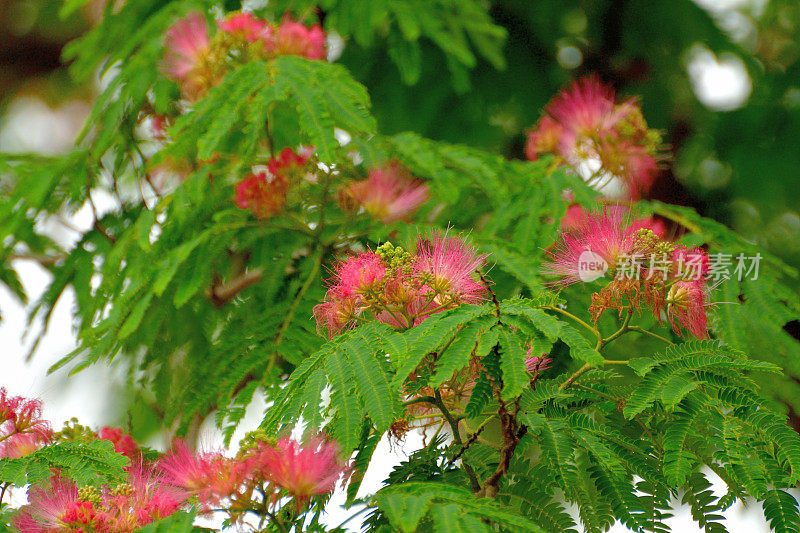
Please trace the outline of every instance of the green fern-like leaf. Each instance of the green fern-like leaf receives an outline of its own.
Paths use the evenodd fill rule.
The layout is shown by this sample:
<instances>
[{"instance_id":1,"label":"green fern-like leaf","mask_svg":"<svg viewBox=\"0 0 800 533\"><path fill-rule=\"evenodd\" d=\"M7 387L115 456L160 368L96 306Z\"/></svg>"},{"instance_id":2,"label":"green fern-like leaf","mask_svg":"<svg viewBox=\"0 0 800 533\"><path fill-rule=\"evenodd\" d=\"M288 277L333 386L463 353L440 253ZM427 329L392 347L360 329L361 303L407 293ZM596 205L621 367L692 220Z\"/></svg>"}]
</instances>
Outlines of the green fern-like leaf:
<instances>
[{"instance_id":1,"label":"green fern-like leaf","mask_svg":"<svg viewBox=\"0 0 800 533\"><path fill-rule=\"evenodd\" d=\"M711 485L701 472L695 472L689 477L686 489L681 501L684 505L689 505L693 519L703 529L704 533L725 533L727 530L721 521L725 519L721 513L724 509L720 502L711 489Z\"/></svg>"},{"instance_id":2,"label":"green fern-like leaf","mask_svg":"<svg viewBox=\"0 0 800 533\"><path fill-rule=\"evenodd\" d=\"M800 531L800 513L798 513L798 504L795 498L785 491L776 489L770 491L766 494L762 504L765 518L767 519L772 530L778 532L795 533Z\"/></svg>"},{"instance_id":3,"label":"green fern-like leaf","mask_svg":"<svg viewBox=\"0 0 800 533\"><path fill-rule=\"evenodd\" d=\"M96 440L88 443L70 442L50 445L40 449L25 457L14 459L6 458L0 459L0 480L19 486L30 484L40 484L50 478L55 468L64 476L73 480L79 485L97 485L104 482L119 482L126 478L124 468L128 463L128 458L114 452L114 448L111 442L104 440Z\"/></svg>"}]
</instances>

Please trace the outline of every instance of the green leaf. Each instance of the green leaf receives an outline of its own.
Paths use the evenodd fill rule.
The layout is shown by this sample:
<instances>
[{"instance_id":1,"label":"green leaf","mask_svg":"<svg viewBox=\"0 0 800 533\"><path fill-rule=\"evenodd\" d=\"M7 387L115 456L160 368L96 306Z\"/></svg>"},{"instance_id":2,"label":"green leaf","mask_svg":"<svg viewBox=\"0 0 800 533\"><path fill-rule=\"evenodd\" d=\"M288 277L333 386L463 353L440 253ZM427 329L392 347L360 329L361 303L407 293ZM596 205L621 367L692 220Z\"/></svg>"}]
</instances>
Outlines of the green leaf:
<instances>
[{"instance_id":1,"label":"green leaf","mask_svg":"<svg viewBox=\"0 0 800 533\"><path fill-rule=\"evenodd\" d=\"M796 533L800 530L800 514L798 511L798 504L795 498L787 492L775 489L767 492L762 503L765 518L767 519L772 530L777 532Z\"/></svg>"},{"instance_id":2,"label":"green leaf","mask_svg":"<svg viewBox=\"0 0 800 533\"><path fill-rule=\"evenodd\" d=\"M50 478L53 469L57 469L66 477L73 480L80 486L89 484L96 485L105 482L119 482L127 478L123 469L128 463L128 458L114 452L113 444L109 441L99 439L88 443L70 442L50 445L40 449L25 457L13 459L7 458L0 459L0 480L22 487L27 484L40 484Z\"/></svg>"},{"instance_id":3,"label":"green leaf","mask_svg":"<svg viewBox=\"0 0 800 533\"><path fill-rule=\"evenodd\" d=\"M517 336L508 329L504 328L500 331L500 344L501 348L500 367L502 371L503 387L501 398L505 401L516 397L520 395L529 382L529 378L527 374L525 365L526 351L524 347Z\"/></svg>"},{"instance_id":4,"label":"green leaf","mask_svg":"<svg viewBox=\"0 0 800 533\"><path fill-rule=\"evenodd\" d=\"M386 493L379 493L376 497L376 504L382 509L393 525L405 533L412 533L416 531L420 521L428 512L430 502L434 499L434 494L413 495Z\"/></svg>"},{"instance_id":5,"label":"green leaf","mask_svg":"<svg viewBox=\"0 0 800 533\"><path fill-rule=\"evenodd\" d=\"M682 400L685 395L699 386L699 382L691 380L680 374L675 374L668 379L661 388L661 401L666 410L671 410Z\"/></svg>"}]
</instances>

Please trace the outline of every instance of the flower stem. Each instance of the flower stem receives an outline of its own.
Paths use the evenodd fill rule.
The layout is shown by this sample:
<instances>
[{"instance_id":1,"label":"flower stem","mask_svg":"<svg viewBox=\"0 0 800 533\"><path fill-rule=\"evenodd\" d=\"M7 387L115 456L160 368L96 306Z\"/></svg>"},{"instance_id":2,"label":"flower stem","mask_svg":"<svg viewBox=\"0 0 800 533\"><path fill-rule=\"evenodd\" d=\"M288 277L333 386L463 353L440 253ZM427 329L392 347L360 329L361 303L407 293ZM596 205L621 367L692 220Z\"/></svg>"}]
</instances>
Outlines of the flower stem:
<instances>
[{"instance_id":1,"label":"flower stem","mask_svg":"<svg viewBox=\"0 0 800 533\"><path fill-rule=\"evenodd\" d=\"M557 312L571 319L581 325L587 329L600 341L602 340L602 337L597 329L592 326L578 317L567 311L563 309L553 306L547 306L542 309L551 310Z\"/></svg>"},{"instance_id":2,"label":"flower stem","mask_svg":"<svg viewBox=\"0 0 800 533\"><path fill-rule=\"evenodd\" d=\"M670 345L674 345L674 343L668 339L664 337L645 329L638 326L631 326L627 328L629 331L633 331L648 335L655 338L660 340Z\"/></svg>"}]
</instances>

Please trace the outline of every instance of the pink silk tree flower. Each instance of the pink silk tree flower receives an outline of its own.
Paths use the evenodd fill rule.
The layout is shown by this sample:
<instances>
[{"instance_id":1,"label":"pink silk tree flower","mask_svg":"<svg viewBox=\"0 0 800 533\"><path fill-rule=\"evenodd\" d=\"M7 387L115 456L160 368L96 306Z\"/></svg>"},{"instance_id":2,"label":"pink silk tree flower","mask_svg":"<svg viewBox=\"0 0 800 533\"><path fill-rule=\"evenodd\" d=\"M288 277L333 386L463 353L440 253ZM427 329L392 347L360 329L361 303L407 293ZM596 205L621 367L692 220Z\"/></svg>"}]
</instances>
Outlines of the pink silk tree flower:
<instances>
[{"instance_id":1,"label":"pink silk tree flower","mask_svg":"<svg viewBox=\"0 0 800 533\"><path fill-rule=\"evenodd\" d=\"M276 55L295 55L314 60L321 60L327 57L325 42L327 37L321 26L315 25L309 28L302 24L292 20L286 15L272 34L265 39L265 47L268 53Z\"/></svg>"},{"instance_id":2,"label":"pink silk tree flower","mask_svg":"<svg viewBox=\"0 0 800 533\"><path fill-rule=\"evenodd\" d=\"M0 442L0 458L18 458L27 456L41 448L47 444L47 440L42 439L40 435L33 433L16 433L9 436L2 442Z\"/></svg>"},{"instance_id":3,"label":"pink silk tree flower","mask_svg":"<svg viewBox=\"0 0 800 533\"><path fill-rule=\"evenodd\" d=\"M543 264L543 271L559 278L553 285L564 287L579 282L591 281L600 277L610 268L614 267L622 256L632 253L636 237L636 231L626 210L607 208L602 212L591 214L580 226L569 232L563 232L554 245L547 253L549 261ZM587 267L585 263L592 263L592 268Z\"/></svg>"},{"instance_id":4,"label":"pink silk tree flower","mask_svg":"<svg viewBox=\"0 0 800 533\"><path fill-rule=\"evenodd\" d=\"M153 522L167 517L177 511L183 501L180 492L166 483L165 478L150 467L139 465L129 471L129 483L121 487L105 488L102 497L102 506L96 512L96 529L100 531L119 532L134 531Z\"/></svg>"},{"instance_id":5,"label":"pink silk tree flower","mask_svg":"<svg viewBox=\"0 0 800 533\"><path fill-rule=\"evenodd\" d=\"M329 338L355 326L355 318L357 314L358 305L356 296L346 296L342 294L338 290L330 289L326 294L324 301L313 308L313 313L317 326L317 332L321 334L326 331Z\"/></svg>"},{"instance_id":6,"label":"pink silk tree flower","mask_svg":"<svg viewBox=\"0 0 800 533\"><path fill-rule=\"evenodd\" d=\"M667 316L673 329L676 334L681 334L681 328L688 330L691 334L700 339L708 338L708 330L706 309L708 294L705 279L687 281L681 280L677 281L670 287L666 299Z\"/></svg>"},{"instance_id":7,"label":"pink silk tree flower","mask_svg":"<svg viewBox=\"0 0 800 533\"><path fill-rule=\"evenodd\" d=\"M271 31L266 21L259 19L249 12L241 12L232 14L224 18L217 20L217 25L220 30L225 33L243 39L248 42L252 43L264 38L266 31L268 35Z\"/></svg>"},{"instance_id":8,"label":"pink silk tree flower","mask_svg":"<svg viewBox=\"0 0 800 533\"><path fill-rule=\"evenodd\" d=\"M281 439L274 447L264 443L255 451L254 466L262 476L295 497L299 503L307 501L310 497L332 493L338 480L349 473L350 467L338 458L338 445L334 442L326 442L323 438L317 437L304 444L288 438Z\"/></svg>"},{"instance_id":9,"label":"pink silk tree flower","mask_svg":"<svg viewBox=\"0 0 800 533\"><path fill-rule=\"evenodd\" d=\"M236 493L245 481L247 473L247 465L240 461L226 457L219 453L212 452L202 453L194 453L181 441L176 441L169 453L162 458L158 464L158 470L163 473L165 481L183 491L184 499L196 495L201 504L206 507L216 505L226 498Z\"/></svg>"},{"instance_id":10,"label":"pink silk tree flower","mask_svg":"<svg viewBox=\"0 0 800 533\"><path fill-rule=\"evenodd\" d=\"M96 512L92 502L84 501L80 501L72 504L72 505L63 516L62 520L67 524L79 532L83 532L84 530L91 531L91 527L96 519Z\"/></svg>"},{"instance_id":11,"label":"pink silk tree flower","mask_svg":"<svg viewBox=\"0 0 800 533\"><path fill-rule=\"evenodd\" d=\"M202 62L209 52L209 38L206 20L200 13L194 12L174 23L166 33L165 44L167 51L163 66L164 71L171 79L183 83L188 81L192 74Z\"/></svg>"},{"instance_id":12,"label":"pink silk tree flower","mask_svg":"<svg viewBox=\"0 0 800 533\"><path fill-rule=\"evenodd\" d=\"M427 185L421 180L415 178L407 171L397 163L391 163L380 167L371 169L366 180L356 181L347 187L346 194L371 215L387 224L405 219L415 212L418 208L428 200L430 196Z\"/></svg>"},{"instance_id":13,"label":"pink silk tree flower","mask_svg":"<svg viewBox=\"0 0 800 533\"><path fill-rule=\"evenodd\" d=\"M526 147L526 156L531 160L535 160L543 153L553 153L570 166L589 184L605 194L635 200L649 192L659 172L657 157L660 141L658 133L648 128L636 100L630 99L616 104L614 90L600 82L596 76L576 80L567 88L554 97L545 109L545 113L534 130L530 131Z\"/></svg>"},{"instance_id":14,"label":"pink silk tree flower","mask_svg":"<svg viewBox=\"0 0 800 533\"><path fill-rule=\"evenodd\" d=\"M525 147L525 154L528 160L534 161L538 160L540 154L553 153L557 151L563 131L563 127L555 120L552 117L544 116L539 121L536 128L529 131Z\"/></svg>"},{"instance_id":15,"label":"pink silk tree flower","mask_svg":"<svg viewBox=\"0 0 800 533\"><path fill-rule=\"evenodd\" d=\"M398 274L395 278L386 283L384 291L381 296L393 310L380 310L376 315L377 320L400 330L404 330L419 324L435 312L445 310L435 300L431 293L431 289L426 286L418 289L413 286L409 278Z\"/></svg>"},{"instance_id":16,"label":"pink silk tree flower","mask_svg":"<svg viewBox=\"0 0 800 533\"><path fill-rule=\"evenodd\" d=\"M250 210L257 218L267 219L281 212L285 204L288 187L288 183L283 177L277 176L268 177L264 171L259 173L251 174L235 185L234 203L241 209Z\"/></svg>"},{"instance_id":17,"label":"pink silk tree flower","mask_svg":"<svg viewBox=\"0 0 800 533\"><path fill-rule=\"evenodd\" d=\"M32 434L40 441L46 444L52 436L52 430L49 422L42 419L42 404L40 400L15 396L9 396L5 388L0 388L0 438L15 434Z\"/></svg>"},{"instance_id":18,"label":"pink silk tree flower","mask_svg":"<svg viewBox=\"0 0 800 533\"><path fill-rule=\"evenodd\" d=\"M570 87L560 93L547 105L545 112L556 122L561 125L567 135L561 139L562 152L571 151L575 136L604 132L612 128L620 117L615 111L614 90L603 84L595 77L589 77L574 81Z\"/></svg>"},{"instance_id":19,"label":"pink silk tree flower","mask_svg":"<svg viewBox=\"0 0 800 533\"><path fill-rule=\"evenodd\" d=\"M485 286L475 279L476 272L484 266L488 256L477 252L459 237L450 237L437 231L429 238L419 237L416 244L416 253L413 263L413 272L419 279L436 293L437 303L444 306L448 303L464 303L473 304L481 302L486 298L487 290Z\"/></svg>"},{"instance_id":20,"label":"pink silk tree flower","mask_svg":"<svg viewBox=\"0 0 800 533\"><path fill-rule=\"evenodd\" d=\"M335 265L333 275L331 279L331 285L339 294L347 296L358 295L377 290L379 285L387 275L387 268L380 256L373 252L363 252L358 254L349 256Z\"/></svg>"},{"instance_id":21,"label":"pink silk tree flower","mask_svg":"<svg viewBox=\"0 0 800 533\"><path fill-rule=\"evenodd\" d=\"M52 476L47 485L28 487L28 504L22 507L13 522L16 529L22 533L36 533L50 531L69 531L69 525L64 521L65 516L80 500L77 487L74 482L64 479L59 476Z\"/></svg>"}]
</instances>

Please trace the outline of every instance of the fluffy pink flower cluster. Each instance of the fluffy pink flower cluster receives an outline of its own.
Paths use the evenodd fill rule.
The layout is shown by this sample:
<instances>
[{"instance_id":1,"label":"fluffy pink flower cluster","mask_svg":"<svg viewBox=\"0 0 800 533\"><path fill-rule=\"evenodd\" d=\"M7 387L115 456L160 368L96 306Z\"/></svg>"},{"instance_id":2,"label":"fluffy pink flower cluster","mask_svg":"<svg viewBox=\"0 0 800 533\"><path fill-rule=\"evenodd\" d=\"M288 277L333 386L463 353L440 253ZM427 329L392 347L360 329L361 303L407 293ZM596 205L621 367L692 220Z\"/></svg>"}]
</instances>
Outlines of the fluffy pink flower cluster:
<instances>
[{"instance_id":1,"label":"fluffy pink flower cluster","mask_svg":"<svg viewBox=\"0 0 800 533\"><path fill-rule=\"evenodd\" d=\"M369 251L350 256L337 264L331 277L325 300L313 309L319 332L326 330L330 337L356 326L358 320L372 318L400 329L407 329L420 323L432 314L466 303L473 304L485 300L486 288L475 277L476 272L485 265L486 255L478 253L460 238L436 232L429 238L419 236L413 254L388 242L380 246L375 252Z\"/></svg>"},{"instance_id":2,"label":"fluffy pink flower cluster","mask_svg":"<svg viewBox=\"0 0 800 533\"><path fill-rule=\"evenodd\" d=\"M194 453L179 441L156 464L143 463L137 446L138 459L128 470L128 481L120 485L106 485L98 489L87 488L79 490L74 483L55 474L46 486L32 486L28 491L28 504L20 509L14 520L15 527L23 533L82 531L95 531L99 533L128 533L170 515L184 506L197 503L201 511L207 512L221 505L232 508L234 513L276 504L286 495L294 498L298 512L312 497L331 493L339 480L348 475L351 466L338 458L338 445L318 437L302 445L293 439L283 439L272 445L263 441L234 459L217 452ZM123 433L105 427L107 436L116 443L125 442ZM254 493L264 494L268 501L252 502ZM122 446L131 451L127 443Z\"/></svg>"},{"instance_id":3,"label":"fluffy pink flower cluster","mask_svg":"<svg viewBox=\"0 0 800 533\"><path fill-rule=\"evenodd\" d=\"M140 465L130 470L127 484L112 486L105 486L100 489L80 489L72 482L57 475L52 477L46 486L31 486L28 491L28 504L22 507L15 517L13 523L16 529L22 533L61 532L74 532L94 531L100 533L132 532L154 521L167 517L179 509L182 503L177 492L165 482L152 468Z\"/></svg>"},{"instance_id":4,"label":"fluffy pink flower cluster","mask_svg":"<svg viewBox=\"0 0 800 533\"><path fill-rule=\"evenodd\" d=\"M338 481L348 476L351 470L350 466L338 458L339 449L335 442L327 442L318 436L303 445L294 440L286 438L278 441L275 446L261 442L245 460L250 461L254 472L269 483L293 496L300 506L311 497L332 493Z\"/></svg>"},{"instance_id":5,"label":"fluffy pink flower cluster","mask_svg":"<svg viewBox=\"0 0 800 533\"><path fill-rule=\"evenodd\" d=\"M591 185L603 190L614 180L619 180L624 187L624 195L630 199L640 198L649 191L658 173L657 156L661 141L657 132L648 128L637 102L631 99L616 104L613 89L604 85L595 76L575 81L568 89L559 94L545 107L545 114L534 129L529 132L525 150L529 160L537 160L540 154L548 153L556 155L560 160L573 168Z\"/></svg>"},{"instance_id":6,"label":"fluffy pink flower cluster","mask_svg":"<svg viewBox=\"0 0 800 533\"><path fill-rule=\"evenodd\" d=\"M587 280L586 263L591 262L603 265L612 280L593 295L590 310L596 322L603 311L610 309L639 311L642 305L649 306L659 321L666 317L676 334L681 334L682 328L699 338L707 338L707 314L709 286L709 267L707 254L700 248L689 249L666 241L655 230L659 229L651 219L633 219L627 209L615 206L598 213L584 214L582 220L569 229L564 230L555 244L548 252L549 260L544 266L546 272L558 278L553 284L562 287Z\"/></svg>"},{"instance_id":7,"label":"fluffy pink flower cluster","mask_svg":"<svg viewBox=\"0 0 800 533\"><path fill-rule=\"evenodd\" d=\"M273 444L260 441L252 448L234 458L228 458L218 452L192 453L182 442L176 442L171 451L160 460L158 467L168 483L178 489L184 500L196 497L203 508L208 509L225 501L237 501L239 507L247 508L246 503L237 500L250 498L255 486L259 488L266 494L272 494L273 501L288 493L301 507L310 497L332 493L337 482L349 473L351 467L338 456L338 445L318 436L303 444L286 437Z\"/></svg>"},{"instance_id":8,"label":"fluffy pink flower cluster","mask_svg":"<svg viewBox=\"0 0 800 533\"><path fill-rule=\"evenodd\" d=\"M165 38L166 51L163 67L165 74L180 84L185 97L192 100L202 97L205 92L218 83L227 71L234 66L232 61L247 61L251 59L265 59L286 55L295 55L315 60L321 60L326 58L325 33L319 25L308 27L285 16L279 24L272 24L247 12L235 13L217 21L218 32L211 38L205 16L195 12L175 22L167 32Z\"/></svg>"},{"instance_id":9,"label":"fluffy pink flower cluster","mask_svg":"<svg viewBox=\"0 0 800 533\"><path fill-rule=\"evenodd\" d=\"M406 169L396 162L392 162L370 170L367 179L353 182L342 191L343 205L348 208L352 202L357 207L361 207L372 216L388 224L397 221L406 219L428 200L430 195L428 187L423 181L412 176Z\"/></svg>"},{"instance_id":10,"label":"fluffy pink flower cluster","mask_svg":"<svg viewBox=\"0 0 800 533\"><path fill-rule=\"evenodd\" d=\"M7 391L4 387L0 387L0 458L19 458L34 452L49 442L53 433L49 422L42 419L42 401L16 396L9 396Z\"/></svg>"},{"instance_id":11,"label":"fluffy pink flower cluster","mask_svg":"<svg viewBox=\"0 0 800 533\"><path fill-rule=\"evenodd\" d=\"M277 158L270 159L267 164L267 171L261 171L252 173L236 184L234 201L239 208L250 210L257 218L266 219L278 214L283 208L291 188L302 180L305 169L314 152L314 147L305 147L296 152L290 148L286 148L280 152Z\"/></svg>"}]
</instances>

